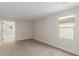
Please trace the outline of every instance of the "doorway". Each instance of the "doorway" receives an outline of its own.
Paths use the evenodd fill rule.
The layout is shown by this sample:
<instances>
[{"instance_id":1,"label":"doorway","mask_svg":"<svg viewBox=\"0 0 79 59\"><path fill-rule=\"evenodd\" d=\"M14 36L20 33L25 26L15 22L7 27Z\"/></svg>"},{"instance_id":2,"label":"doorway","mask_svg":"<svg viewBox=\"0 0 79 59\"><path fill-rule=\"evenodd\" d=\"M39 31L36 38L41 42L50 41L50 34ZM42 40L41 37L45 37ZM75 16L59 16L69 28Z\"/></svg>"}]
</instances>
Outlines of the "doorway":
<instances>
[{"instance_id":1,"label":"doorway","mask_svg":"<svg viewBox=\"0 0 79 59\"><path fill-rule=\"evenodd\" d=\"M1 27L2 25L1 29L2 27L2 42L5 43L11 42L15 41L15 22L9 21L2 21L1 25L2 23Z\"/></svg>"}]
</instances>

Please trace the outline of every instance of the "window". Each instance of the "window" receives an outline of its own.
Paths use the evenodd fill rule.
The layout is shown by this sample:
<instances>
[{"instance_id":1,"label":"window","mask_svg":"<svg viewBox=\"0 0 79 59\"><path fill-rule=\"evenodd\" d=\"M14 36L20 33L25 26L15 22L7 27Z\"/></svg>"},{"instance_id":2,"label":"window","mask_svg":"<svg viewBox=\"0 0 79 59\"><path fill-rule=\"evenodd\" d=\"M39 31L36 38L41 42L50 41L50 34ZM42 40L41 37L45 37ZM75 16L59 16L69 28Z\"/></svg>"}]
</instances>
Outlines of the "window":
<instances>
[{"instance_id":1,"label":"window","mask_svg":"<svg viewBox=\"0 0 79 59\"><path fill-rule=\"evenodd\" d=\"M69 39L74 40L74 28L75 30L74 17L76 16L72 15L69 15L71 16L61 17L58 19L58 33L59 31L58 35L59 33L59 38L62 39Z\"/></svg>"}]
</instances>

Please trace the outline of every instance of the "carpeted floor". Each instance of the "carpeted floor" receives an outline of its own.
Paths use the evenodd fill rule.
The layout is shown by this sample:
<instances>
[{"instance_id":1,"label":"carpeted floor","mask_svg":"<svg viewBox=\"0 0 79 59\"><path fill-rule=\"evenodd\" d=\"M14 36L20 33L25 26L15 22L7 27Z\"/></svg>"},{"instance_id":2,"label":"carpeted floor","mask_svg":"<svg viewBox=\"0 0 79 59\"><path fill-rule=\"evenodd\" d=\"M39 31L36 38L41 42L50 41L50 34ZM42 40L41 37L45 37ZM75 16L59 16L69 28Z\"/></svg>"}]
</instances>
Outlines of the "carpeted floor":
<instances>
[{"instance_id":1,"label":"carpeted floor","mask_svg":"<svg viewBox=\"0 0 79 59\"><path fill-rule=\"evenodd\" d=\"M40 42L32 39L28 39L30 40L23 40L11 43L2 45L0 47L0 55L3 56L73 56L73 55L63 51L51 46Z\"/></svg>"}]
</instances>

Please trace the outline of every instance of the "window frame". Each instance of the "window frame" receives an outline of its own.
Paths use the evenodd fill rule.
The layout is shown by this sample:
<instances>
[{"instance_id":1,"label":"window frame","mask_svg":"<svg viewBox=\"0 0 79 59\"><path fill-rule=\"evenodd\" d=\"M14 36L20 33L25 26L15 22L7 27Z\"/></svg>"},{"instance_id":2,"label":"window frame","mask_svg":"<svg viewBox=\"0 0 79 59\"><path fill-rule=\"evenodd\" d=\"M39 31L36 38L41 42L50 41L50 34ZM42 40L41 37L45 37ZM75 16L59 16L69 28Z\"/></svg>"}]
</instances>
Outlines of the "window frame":
<instances>
[{"instance_id":1,"label":"window frame","mask_svg":"<svg viewBox=\"0 0 79 59\"><path fill-rule=\"evenodd\" d=\"M61 36L58 34L60 34L59 30L61 29L59 28L73 28L74 32L73 37L74 35L74 38L72 39L65 39L68 40L75 40L75 27L76 27L75 24L75 17L69 17L74 19L74 27L59 27L59 24L60 22L58 17L57 22L57 38L59 39L63 39L59 37ZM69 19L68 17L67 19Z\"/></svg>"}]
</instances>

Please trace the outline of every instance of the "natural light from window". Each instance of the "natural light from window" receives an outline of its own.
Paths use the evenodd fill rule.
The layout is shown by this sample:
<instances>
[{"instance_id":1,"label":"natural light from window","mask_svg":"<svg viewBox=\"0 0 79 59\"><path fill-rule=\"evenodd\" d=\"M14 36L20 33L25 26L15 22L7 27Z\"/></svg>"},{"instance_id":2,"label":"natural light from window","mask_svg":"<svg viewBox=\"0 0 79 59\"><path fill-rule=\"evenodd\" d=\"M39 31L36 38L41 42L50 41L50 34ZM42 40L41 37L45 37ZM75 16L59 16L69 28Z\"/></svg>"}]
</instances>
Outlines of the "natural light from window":
<instances>
[{"instance_id":1,"label":"natural light from window","mask_svg":"<svg viewBox=\"0 0 79 59\"><path fill-rule=\"evenodd\" d=\"M75 20L75 15L68 15L70 16L61 17L59 18L58 23L58 34L60 39L69 39L74 40L74 33L75 25L74 18Z\"/></svg>"}]
</instances>

